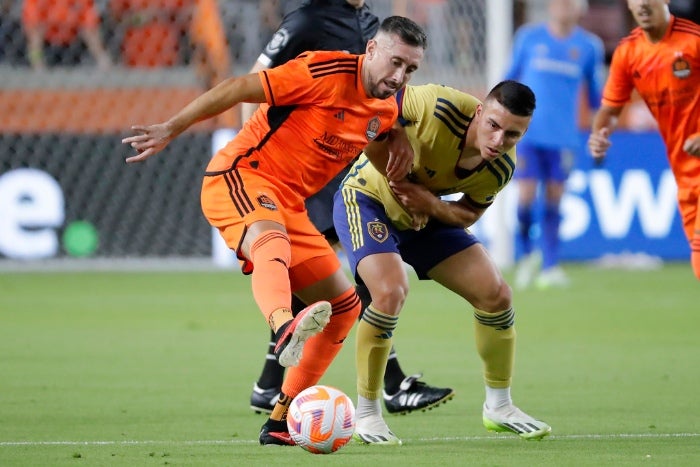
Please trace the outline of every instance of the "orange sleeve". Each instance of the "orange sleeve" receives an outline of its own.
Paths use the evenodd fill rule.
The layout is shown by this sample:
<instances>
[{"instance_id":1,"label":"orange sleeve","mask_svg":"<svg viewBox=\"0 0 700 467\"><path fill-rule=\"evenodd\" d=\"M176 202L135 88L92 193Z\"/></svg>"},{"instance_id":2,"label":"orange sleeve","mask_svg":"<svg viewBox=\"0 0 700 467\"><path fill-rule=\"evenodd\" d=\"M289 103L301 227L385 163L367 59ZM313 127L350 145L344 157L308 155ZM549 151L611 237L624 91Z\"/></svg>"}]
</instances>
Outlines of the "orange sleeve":
<instances>
[{"instance_id":1,"label":"orange sleeve","mask_svg":"<svg viewBox=\"0 0 700 467\"><path fill-rule=\"evenodd\" d=\"M328 85L328 80L318 80L313 78L309 67L314 65L307 60L314 54L305 54L284 64L274 68L264 70L259 73L265 92L267 103L273 106L295 105L300 103L311 104L323 101L329 90Z\"/></svg>"},{"instance_id":2,"label":"orange sleeve","mask_svg":"<svg viewBox=\"0 0 700 467\"><path fill-rule=\"evenodd\" d=\"M616 107L620 107L626 104L630 100L634 87L632 77L629 72L630 68L629 59L628 48L622 44L614 51L609 71L609 75L604 88L602 98L602 104L607 106Z\"/></svg>"}]
</instances>

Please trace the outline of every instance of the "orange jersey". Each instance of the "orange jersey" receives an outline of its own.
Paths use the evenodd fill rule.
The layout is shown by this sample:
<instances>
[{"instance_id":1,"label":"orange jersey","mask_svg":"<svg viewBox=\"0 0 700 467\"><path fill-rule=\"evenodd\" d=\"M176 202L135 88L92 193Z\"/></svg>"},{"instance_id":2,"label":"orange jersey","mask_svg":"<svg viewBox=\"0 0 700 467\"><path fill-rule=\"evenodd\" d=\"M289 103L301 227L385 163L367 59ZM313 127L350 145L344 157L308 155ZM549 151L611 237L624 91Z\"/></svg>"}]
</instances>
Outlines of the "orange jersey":
<instances>
[{"instance_id":1,"label":"orange jersey","mask_svg":"<svg viewBox=\"0 0 700 467\"><path fill-rule=\"evenodd\" d=\"M316 193L357 156L369 142L390 129L398 114L397 104L393 97L383 100L367 96L360 74L364 56L334 51L319 51L306 53L277 67L259 72L268 103L262 104L236 137L217 153L207 168L208 172L236 169L254 168L259 175L272 181L283 190L285 203L289 206L303 205L303 200Z\"/></svg>"},{"instance_id":2,"label":"orange jersey","mask_svg":"<svg viewBox=\"0 0 700 467\"><path fill-rule=\"evenodd\" d=\"M101 21L93 0L25 0L23 4L22 19L25 28L30 29L43 28L45 41L55 45L67 45L75 40L81 29L96 29Z\"/></svg>"},{"instance_id":3,"label":"orange jersey","mask_svg":"<svg viewBox=\"0 0 700 467\"><path fill-rule=\"evenodd\" d=\"M691 156L682 149L685 140L700 129L700 26L690 21L672 16L669 26L662 40L657 43L651 43L640 28L635 28L628 37L623 38L613 54L609 76L603 94L603 105L620 107L629 101L632 91L636 89L657 121L661 135L667 147L667 158L679 186L700 186L700 158Z\"/></svg>"}]
</instances>

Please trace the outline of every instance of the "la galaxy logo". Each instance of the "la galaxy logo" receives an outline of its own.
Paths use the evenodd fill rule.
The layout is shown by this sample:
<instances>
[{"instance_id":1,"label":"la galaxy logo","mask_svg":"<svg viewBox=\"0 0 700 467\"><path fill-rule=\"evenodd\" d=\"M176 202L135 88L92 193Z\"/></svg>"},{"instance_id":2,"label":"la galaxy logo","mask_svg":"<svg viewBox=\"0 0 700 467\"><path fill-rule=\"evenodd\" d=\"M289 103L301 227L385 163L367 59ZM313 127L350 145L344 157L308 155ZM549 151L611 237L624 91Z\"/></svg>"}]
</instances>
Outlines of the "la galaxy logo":
<instances>
[{"instance_id":1,"label":"la galaxy logo","mask_svg":"<svg viewBox=\"0 0 700 467\"><path fill-rule=\"evenodd\" d=\"M380 121L378 117L373 117L368 123L366 131L366 136L368 141L372 141L377 137L380 126Z\"/></svg>"},{"instance_id":2,"label":"la galaxy logo","mask_svg":"<svg viewBox=\"0 0 700 467\"><path fill-rule=\"evenodd\" d=\"M372 239L376 241L381 243L385 241L388 237L388 231L387 226L383 223L377 221L367 222L368 233Z\"/></svg>"},{"instance_id":3,"label":"la galaxy logo","mask_svg":"<svg viewBox=\"0 0 700 467\"><path fill-rule=\"evenodd\" d=\"M277 207L273 200L267 195L266 194L262 194L257 197L257 201L260 206L267 209L272 211L276 211Z\"/></svg>"},{"instance_id":4,"label":"la galaxy logo","mask_svg":"<svg viewBox=\"0 0 700 467\"><path fill-rule=\"evenodd\" d=\"M690 65L687 60L683 58L683 52L676 52L676 58L672 65L672 71L674 76L680 79L684 79L691 75L691 71Z\"/></svg>"}]
</instances>

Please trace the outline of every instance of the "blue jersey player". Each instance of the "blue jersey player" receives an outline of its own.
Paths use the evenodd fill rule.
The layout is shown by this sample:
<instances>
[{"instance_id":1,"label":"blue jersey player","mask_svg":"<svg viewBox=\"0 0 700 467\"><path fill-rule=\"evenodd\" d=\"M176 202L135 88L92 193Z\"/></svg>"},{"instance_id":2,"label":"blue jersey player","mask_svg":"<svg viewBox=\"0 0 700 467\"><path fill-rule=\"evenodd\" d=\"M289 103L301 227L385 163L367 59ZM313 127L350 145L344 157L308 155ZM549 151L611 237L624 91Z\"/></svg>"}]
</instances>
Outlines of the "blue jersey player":
<instances>
[{"instance_id":1,"label":"blue jersey player","mask_svg":"<svg viewBox=\"0 0 700 467\"><path fill-rule=\"evenodd\" d=\"M568 279L558 264L560 213L559 209L565 183L573 163L573 155L581 145L578 127L580 92L585 85L588 106L594 110L600 105L604 52L602 40L576 24L586 9L586 0L550 0L547 22L522 26L515 34L511 65L505 77L519 81L531 87L537 97L538 107L528 131L518 146L518 169L515 174L519 189L517 242L522 255L515 282L516 288L525 288L533 282L540 288L568 285ZM535 219L540 219L540 252L533 244ZM540 186L544 200L541 210L535 210L538 190Z\"/></svg>"}]
</instances>

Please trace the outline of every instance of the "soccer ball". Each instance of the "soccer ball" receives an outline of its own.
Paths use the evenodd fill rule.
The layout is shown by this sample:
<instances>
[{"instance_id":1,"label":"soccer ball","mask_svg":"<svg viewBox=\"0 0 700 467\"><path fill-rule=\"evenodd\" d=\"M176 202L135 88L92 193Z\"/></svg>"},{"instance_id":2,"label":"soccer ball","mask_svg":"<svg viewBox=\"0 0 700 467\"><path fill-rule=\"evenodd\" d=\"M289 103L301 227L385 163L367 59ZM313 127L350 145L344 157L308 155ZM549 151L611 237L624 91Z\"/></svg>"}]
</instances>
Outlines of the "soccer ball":
<instances>
[{"instance_id":1,"label":"soccer ball","mask_svg":"<svg viewBox=\"0 0 700 467\"><path fill-rule=\"evenodd\" d=\"M346 444L352 437L355 427L355 408L350 398L342 391L333 387L322 385L317 385L308 388L298 394L292 401L287 414L287 423L290 435L297 445L314 454L326 454L334 452Z\"/></svg>"}]
</instances>

